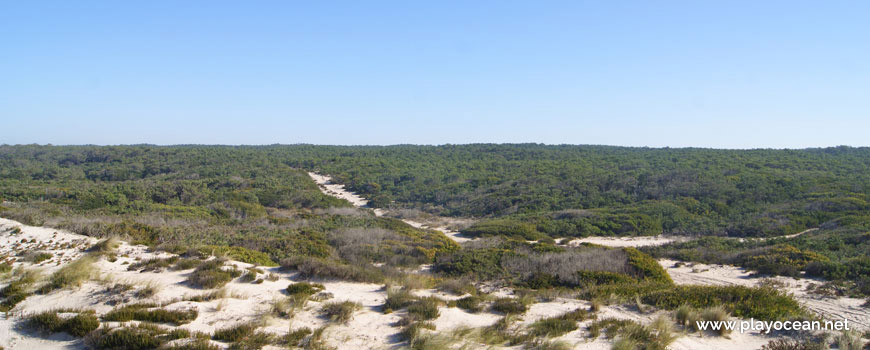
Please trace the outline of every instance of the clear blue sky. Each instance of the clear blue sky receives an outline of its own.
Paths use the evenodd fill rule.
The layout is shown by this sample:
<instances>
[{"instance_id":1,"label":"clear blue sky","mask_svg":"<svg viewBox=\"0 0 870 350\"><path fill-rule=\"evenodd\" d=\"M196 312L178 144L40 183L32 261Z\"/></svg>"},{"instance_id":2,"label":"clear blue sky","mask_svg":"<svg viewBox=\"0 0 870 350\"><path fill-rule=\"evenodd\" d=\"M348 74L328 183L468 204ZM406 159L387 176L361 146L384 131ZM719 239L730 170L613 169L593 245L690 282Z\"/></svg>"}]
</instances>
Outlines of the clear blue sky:
<instances>
[{"instance_id":1,"label":"clear blue sky","mask_svg":"<svg viewBox=\"0 0 870 350\"><path fill-rule=\"evenodd\" d=\"M105 144L155 143L256 144L285 143L350 144L529 142L647 146L756 147L791 148L841 145L870 146L870 2L864 1L367 1L62 1L4 1L0 6L0 143Z\"/></svg>"}]
</instances>

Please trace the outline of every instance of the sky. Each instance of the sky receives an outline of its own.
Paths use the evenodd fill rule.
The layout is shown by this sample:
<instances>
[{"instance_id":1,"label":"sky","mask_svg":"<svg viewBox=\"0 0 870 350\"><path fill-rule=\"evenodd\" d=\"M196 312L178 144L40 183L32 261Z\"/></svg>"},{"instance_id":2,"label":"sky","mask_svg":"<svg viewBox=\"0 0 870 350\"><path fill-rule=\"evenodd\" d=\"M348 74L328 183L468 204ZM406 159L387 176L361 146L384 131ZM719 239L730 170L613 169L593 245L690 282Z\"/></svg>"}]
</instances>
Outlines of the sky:
<instances>
[{"instance_id":1,"label":"sky","mask_svg":"<svg viewBox=\"0 0 870 350\"><path fill-rule=\"evenodd\" d=\"M526 142L664 147L779 148L870 145L870 1L578 1L0 1L0 144L295 144L452 144L486 142Z\"/></svg>"}]
</instances>

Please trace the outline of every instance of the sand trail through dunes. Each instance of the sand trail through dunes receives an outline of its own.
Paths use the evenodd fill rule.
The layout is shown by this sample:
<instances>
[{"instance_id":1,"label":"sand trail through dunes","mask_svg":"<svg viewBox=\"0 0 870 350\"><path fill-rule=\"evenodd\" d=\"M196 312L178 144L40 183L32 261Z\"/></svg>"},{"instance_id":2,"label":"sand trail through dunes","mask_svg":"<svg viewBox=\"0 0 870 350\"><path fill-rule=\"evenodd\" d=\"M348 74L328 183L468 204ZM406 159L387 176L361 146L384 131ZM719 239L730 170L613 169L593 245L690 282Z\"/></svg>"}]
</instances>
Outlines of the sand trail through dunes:
<instances>
[{"instance_id":1,"label":"sand trail through dunes","mask_svg":"<svg viewBox=\"0 0 870 350\"><path fill-rule=\"evenodd\" d=\"M308 172L309 176L313 179L324 194L349 201L350 203L359 208L370 208L368 200L358 194L348 191L344 185L333 182L332 178L327 175L319 174L312 172ZM471 239L462 235L457 231L448 229L445 227L438 226L434 227L418 221L409 219L400 219L404 222L414 227L434 230L442 232L448 237L459 243L467 241ZM383 216L387 212L383 209L377 208L371 208L376 216Z\"/></svg>"}]
</instances>

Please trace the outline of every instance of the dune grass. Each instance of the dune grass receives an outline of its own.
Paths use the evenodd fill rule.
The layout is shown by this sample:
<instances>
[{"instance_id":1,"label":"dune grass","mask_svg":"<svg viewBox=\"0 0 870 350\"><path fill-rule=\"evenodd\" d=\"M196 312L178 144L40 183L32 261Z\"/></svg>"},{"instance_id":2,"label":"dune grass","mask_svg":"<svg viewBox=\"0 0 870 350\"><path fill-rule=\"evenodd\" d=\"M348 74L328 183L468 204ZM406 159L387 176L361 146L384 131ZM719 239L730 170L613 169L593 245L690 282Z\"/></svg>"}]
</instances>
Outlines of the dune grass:
<instances>
[{"instance_id":1,"label":"dune grass","mask_svg":"<svg viewBox=\"0 0 870 350\"><path fill-rule=\"evenodd\" d=\"M175 340L192 338L195 343L197 339L203 339L204 335L196 333L192 333L184 329L179 328L169 329L152 324L141 323L133 325L127 325L115 328L105 327L101 327L89 333L84 339L84 343L90 348L96 350L116 350L120 349L133 350L139 350L156 349L160 348L169 342ZM179 349L204 350L209 350L214 349L209 347L190 347L192 348L179 347Z\"/></svg>"},{"instance_id":2,"label":"dune grass","mask_svg":"<svg viewBox=\"0 0 870 350\"><path fill-rule=\"evenodd\" d=\"M169 323L179 325L189 323L197 318L198 312L195 308L179 310L169 310L161 308L154 304L133 304L120 307L110 311L102 316L103 321L110 321L125 322L134 320L158 323Z\"/></svg>"},{"instance_id":3,"label":"dune grass","mask_svg":"<svg viewBox=\"0 0 870 350\"><path fill-rule=\"evenodd\" d=\"M54 272L49 278L49 282L39 289L39 293L46 294L55 290L80 286L84 282L93 277L95 273L95 269L93 265L96 260L93 256L84 256Z\"/></svg>"},{"instance_id":4,"label":"dune grass","mask_svg":"<svg viewBox=\"0 0 870 350\"><path fill-rule=\"evenodd\" d=\"M527 305L520 300L515 298L506 298L499 298L495 299L491 307L493 311L505 314L520 314L524 313L527 309Z\"/></svg>"},{"instance_id":5,"label":"dune grass","mask_svg":"<svg viewBox=\"0 0 870 350\"><path fill-rule=\"evenodd\" d=\"M578 309L558 316L537 320L529 326L531 335L538 337L557 337L577 329L578 327L578 322L588 319L592 316L584 310Z\"/></svg>"},{"instance_id":6,"label":"dune grass","mask_svg":"<svg viewBox=\"0 0 870 350\"><path fill-rule=\"evenodd\" d=\"M471 295L466 297L456 300L454 304L458 307L469 312L474 313L478 313L484 310L483 303L485 300L482 296Z\"/></svg>"},{"instance_id":7,"label":"dune grass","mask_svg":"<svg viewBox=\"0 0 870 350\"><path fill-rule=\"evenodd\" d=\"M6 312L12 309L19 303L31 295L31 287L39 278L39 273L34 270L16 269L13 273L12 280L8 285L0 289L0 298L2 298L2 302L0 302L0 312Z\"/></svg>"},{"instance_id":8,"label":"dune grass","mask_svg":"<svg viewBox=\"0 0 870 350\"><path fill-rule=\"evenodd\" d=\"M352 319L355 312L361 309L361 305L358 303L350 301L344 301L340 302L335 302L324 304L321 310L323 315L333 322L342 323L346 323Z\"/></svg>"},{"instance_id":9,"label":"dune grass","mask_svg":"<svg viewBox=\"0 0 870 350\"><path fill-rule=\"evenodd\" d=\"M233 268L229 269L224 268L225 259L213 259L200 264L190 275L187 281L193 286L198 288L209 289L218 288L222 287L228 283L233 279L240 276L241 272L237 269Z\"/></svg>"},{"instance_id":10,"label":"dune grass","mask_svg":"<svg viewBox=\"0 0 870 350\"><path fill-rule=\"evenodd\" d=\"M213 334L212 339L227 342L237 342L253 334L260 325L258 322L248 322L246 323L241 323L216 330Z\"/></svg>"},{"instance_id":11,"label":"dune grass","mask_svg":"<svg viewBox=\"0 0 870 350\"><path fill-rule=\"evenodd\" d=\"M26 317L26 325L43 333L49 334L53 333L64 332L76 337L83 337L100 326L100 322L92 311L82 311L71 317L63 318L59 315L64 310L52 310L30 315Z\"/></svg>"}]
</instances>

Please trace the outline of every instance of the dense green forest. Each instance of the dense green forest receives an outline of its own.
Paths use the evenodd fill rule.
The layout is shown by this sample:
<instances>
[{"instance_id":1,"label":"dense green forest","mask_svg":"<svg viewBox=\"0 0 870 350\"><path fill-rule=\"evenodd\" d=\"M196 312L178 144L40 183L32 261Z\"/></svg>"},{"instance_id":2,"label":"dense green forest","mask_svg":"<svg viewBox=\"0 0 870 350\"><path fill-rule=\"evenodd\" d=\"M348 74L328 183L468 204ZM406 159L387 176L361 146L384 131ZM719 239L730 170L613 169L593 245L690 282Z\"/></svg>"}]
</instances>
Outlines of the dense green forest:
<instances>
[{"instance_id":1,"label":"dense green forest","mask_svg":"<svg viewBox=\"0 0 870 350\"><path fill-rule=\"evenodd\" d=\"M396 219L376 217L367 212L350 208L350 203L323 194L305 172L291 167L272 149L245 147L155 147L151 146L89 147L1 146L0 151L0 215L34 225L48 225L98 237L120 236L135 242L172 250L203 246L239 247L229 251L235 258L264 260L253 252L265 252L272 263L288 257L303 256L347 262L384 263L390 266L404 266L433 261L436 253L454 250L458 246L440 232L414 228ZM381 238L352 241L357 236Z\"/></svg>"},{"instance_id":2,"label":"dense green forest","mask_svg":"<svg viewBox=\"0 0 870 350\"><path fill-rule=\"evenodd\" d=\"M751 237L780 235L798 232L843 216L870 211L870 149L846 147L798 150L653 149L598 146L496 145L356 147L295 146L272 148L277 152L285 152L292 165L328 173L382 207L409 207L443 215L491 218L496 222L484 221L467 232L475 235L514 234L525 237L552 236L683 234Z\"/></svg>"},{"instance_id":3,"label":"dense green forest","mask_svg":"<svg viewBox=\"0 0 870 350\"><path fill-rule=\"evenodd\" d=\"M639 235L674 234L700 236L705 238L649 250L655 256L743 265L766 273L790 275L802 272L839 280L867 278L870 261L867 236L870 208L870 149L845 147L798 150L653 149L597 146L497 145L479 144L434 146L120 146L0 146L0 215L32 224L66 228L93 236L119 235L166 249L195 245L232 246L266 254L273 263L287 258L294 267L308 261L298 257L340 261L345 264L378 263L399 267L434 261L447 274L450 259L463 259L459 246L439 232L414 228L396 219L375 217L369 212L349 208L349 203L322 194L304 171L326 172L368 198L374 207L415 209L434 214L478 218L464 233L474 237L499 236L528 240L597 235ZM476 252L494 258L482 273L518 277L503 271L510 263L489 253L505 250L489 248ZM800 238L738 241L728 237L774 237L810 229L821 228Z\"/></svg>"}]
</instances>

